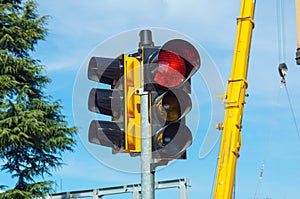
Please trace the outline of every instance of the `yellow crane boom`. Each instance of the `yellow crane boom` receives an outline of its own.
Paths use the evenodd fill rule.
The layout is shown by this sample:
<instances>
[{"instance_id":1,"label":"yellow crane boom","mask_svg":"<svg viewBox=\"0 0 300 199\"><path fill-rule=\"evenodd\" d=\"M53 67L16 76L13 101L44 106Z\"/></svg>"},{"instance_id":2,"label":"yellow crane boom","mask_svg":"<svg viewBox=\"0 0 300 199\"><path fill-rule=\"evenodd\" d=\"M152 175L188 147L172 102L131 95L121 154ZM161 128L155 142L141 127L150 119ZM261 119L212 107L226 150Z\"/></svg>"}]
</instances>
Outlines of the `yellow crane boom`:
<instances>
[{"instance_id":1,"label":"yellow crane boom","mask_svg":"<svg viewBox=\"0 0 300 199\"><path fill-rule=\"evenodd\" d=\"M297 40L297 44L296 57L296 61L297 65L300 65L300 0L295 0L296 14L296 26Z\"/></svg>"},{"instance_id":2,"label":"yellow crane boom","mask_svg":"<svg viewBox=\"0 0 300 199\"><path fill-rule=\"evenodd\" d=\"M247 79L248 63L252 32L254 25L254 20L253 20L255 5L255 0L242 0L240 11L240 15L237 21L237 32L232 67L231 75L227 83L227 91L224 97L225 99L225 106L226 110L223 124L220 128L222 131L222 135L220 151L218 159L218 165L214 193L214 199L227 199L232 198L233 187L235 179L236 163L239 156L239 152L241 145L241 138L242 118L247 86Z\"/></svg>"}]
</instances>

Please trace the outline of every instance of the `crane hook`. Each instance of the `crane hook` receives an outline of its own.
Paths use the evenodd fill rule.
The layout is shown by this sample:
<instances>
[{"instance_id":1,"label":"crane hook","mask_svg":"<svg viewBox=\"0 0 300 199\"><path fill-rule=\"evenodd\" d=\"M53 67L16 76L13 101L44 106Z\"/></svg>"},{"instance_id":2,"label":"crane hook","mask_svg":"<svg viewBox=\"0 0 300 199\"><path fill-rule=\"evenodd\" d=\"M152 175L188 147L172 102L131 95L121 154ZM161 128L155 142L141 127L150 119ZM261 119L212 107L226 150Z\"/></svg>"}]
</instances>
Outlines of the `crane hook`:
<instances>
[{"instance_id":1,"label":"crane hook","mask_svg":"<svg viewBox=\"0 0 300 199\"><path fill-rule=\"evenodd\" d=\"M286 63L280 63L278 68L279 74L282 78L281 82L284 84L286 83L285 76L287 75L288 71L288 69Z\"/></svg>"}]
</instances>

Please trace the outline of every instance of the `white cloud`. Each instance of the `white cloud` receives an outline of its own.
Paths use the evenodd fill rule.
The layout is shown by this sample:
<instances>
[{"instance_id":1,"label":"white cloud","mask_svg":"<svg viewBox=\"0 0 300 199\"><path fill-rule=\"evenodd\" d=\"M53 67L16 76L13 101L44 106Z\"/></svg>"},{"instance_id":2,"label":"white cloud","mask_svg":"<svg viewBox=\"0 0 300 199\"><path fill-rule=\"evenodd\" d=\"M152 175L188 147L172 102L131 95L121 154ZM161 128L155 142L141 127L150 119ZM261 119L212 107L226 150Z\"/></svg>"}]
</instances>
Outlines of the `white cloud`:
<instances>
[{"instance_id":1,"label":"white cloud","mask_svg":"<svg viewBox=\"0 0 300 199\"><path fill-rule=\"evenodd\" d=\"M65 60L58 62L48 63L44 63L47 67L47 71L51 71L56 70L54 71L61 70L62 70L78 68L77 64L78 62L74 60L70 59L71 60Z\"/></svg>"}]
</instances>

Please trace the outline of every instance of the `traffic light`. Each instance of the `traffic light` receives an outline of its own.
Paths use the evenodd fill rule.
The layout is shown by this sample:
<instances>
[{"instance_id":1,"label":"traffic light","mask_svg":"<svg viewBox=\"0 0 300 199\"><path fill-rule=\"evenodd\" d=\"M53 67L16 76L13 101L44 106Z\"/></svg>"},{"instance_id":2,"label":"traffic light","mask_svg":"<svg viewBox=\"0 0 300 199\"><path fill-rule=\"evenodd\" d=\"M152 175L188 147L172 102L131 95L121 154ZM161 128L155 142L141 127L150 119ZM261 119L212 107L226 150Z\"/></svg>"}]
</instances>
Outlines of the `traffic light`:
<instances>
[{"instance_id":1,"label":"traffic light","mask_svg":"<svg viewBox=\"0 0 300 199\"><path fill-rule=\"evenodd\" d=\"M110 85L111 89L98 88L94 88L90 91L88 103L88 107L90 111L112 117L111 121L93 120L90 125L88 136L89 142L100 145L112 148L113 153L123 152L138 153L141 151L140 130L140 110L139 112L140 97L136 92L136 88L140 88L140 61L136 58L127 56L124 54L116 59L99 57L92 57L89 62L88 69L88 79L105 84Z\"/></svg>"},{"instance_id":2,"label":"traffic light","mask_svg":"<svg viewBox=\"0 0 300 199\"><path fill-rule=\"evenodd\" d=\"M191 77L200 68L200 57L196 48L188 42L180 39L176 39L166 42L162 47L146 47L142 49L143 53L144 75L144 89L151 93L150 119L152 136L152 157L158 159L186 159L186 149L192 144L192 134L190 130L186 125L186 117L185 117L192 107L192 102L189 95L191 92Z\"/></svg>"}]
</instances>

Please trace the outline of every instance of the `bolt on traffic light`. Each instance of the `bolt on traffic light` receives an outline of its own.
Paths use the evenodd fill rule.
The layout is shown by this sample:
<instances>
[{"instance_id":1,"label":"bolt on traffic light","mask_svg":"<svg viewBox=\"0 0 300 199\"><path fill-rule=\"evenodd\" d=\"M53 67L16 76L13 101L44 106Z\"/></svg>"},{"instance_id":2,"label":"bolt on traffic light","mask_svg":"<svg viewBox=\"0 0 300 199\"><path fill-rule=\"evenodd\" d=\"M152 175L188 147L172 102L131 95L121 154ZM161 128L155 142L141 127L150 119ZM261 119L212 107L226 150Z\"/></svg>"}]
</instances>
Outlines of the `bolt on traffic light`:
<instances>
[{"instance_id":1,"label":"bolt on traffic light","mask_svg":"<svg viewBox=\"0 0 300 199\"><path fill-rule=\"evenodd\" d=\"M200 67L200 57L198 52L194 46L188 42L180 39L175 39L167 42L161 47L147 47L143 49L143 53L145 90L151 92L150 118L152 137L152 145L153 157L159 159L186 159L186 149L192 144L192 134L190 130L186 125L186 116L192 107L192 102L189 95L191 92L191 77Z\"/></svg>"},{"instance_id":2,"label":"bolt on traffic light","mask_svg":"<svg viewBox=\"0 0 300 199\"><path fill-rule=\"evenodd\" d=\"M101 83L110 85L112 89L94 88L90 91L88 103L88 107L90 111L110 116L112 121L94 120L91 123L89 129L89 142L100 145L112 148L114 153L123 152L129 152L133 153L140 152L141 148L140 137L140 114L139 110L140 96L135 94L135 88L140 88L140 74L139 72L140 64L139 60L133 57L128 57L124 54L116 59L100 57L92 57L89 62L88 69L88 79Z\"/></svg>"}]
</instances>

